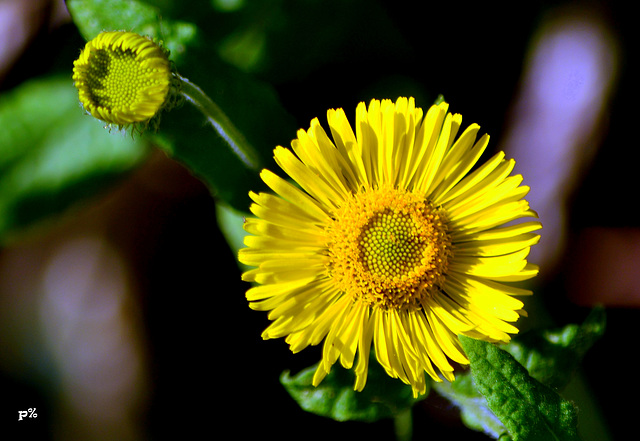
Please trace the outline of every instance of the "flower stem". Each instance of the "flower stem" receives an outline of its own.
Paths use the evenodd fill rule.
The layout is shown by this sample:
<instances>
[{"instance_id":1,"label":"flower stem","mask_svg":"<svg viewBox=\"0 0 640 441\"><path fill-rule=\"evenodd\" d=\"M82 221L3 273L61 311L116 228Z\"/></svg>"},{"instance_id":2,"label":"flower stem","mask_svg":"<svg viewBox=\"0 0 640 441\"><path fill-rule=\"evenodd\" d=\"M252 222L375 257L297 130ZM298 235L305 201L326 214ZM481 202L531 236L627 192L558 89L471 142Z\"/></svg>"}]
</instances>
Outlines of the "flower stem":
<instances>
[{"instance_id":1,"label":"flower stem","mask_svg":"<svg viewBox=\"0 0 640 441\"><path fill-rule=\"evenodd\" d=\"M409 408L402 411L395 415L394 420L394 426L396 438L396 441L411 441L413 433L412 432L412 410L413 409Z\"/></svg>"},{"instance_id":2,"label":"flower stem","mask_svg":"<svg viewBox=\"0 0 640 441\"><path fill-rule=\"evenodd\" d=\"M241 132L235 127L231 121L218 105L211 100L199 87L185 78L175 73L178 80L182 83L181 92L185 99L191 103L199 110L203 113L207 120L225 141L240 160L250 169L257 170L260 166L257 154Z\"/></svg>"}]
</instances>

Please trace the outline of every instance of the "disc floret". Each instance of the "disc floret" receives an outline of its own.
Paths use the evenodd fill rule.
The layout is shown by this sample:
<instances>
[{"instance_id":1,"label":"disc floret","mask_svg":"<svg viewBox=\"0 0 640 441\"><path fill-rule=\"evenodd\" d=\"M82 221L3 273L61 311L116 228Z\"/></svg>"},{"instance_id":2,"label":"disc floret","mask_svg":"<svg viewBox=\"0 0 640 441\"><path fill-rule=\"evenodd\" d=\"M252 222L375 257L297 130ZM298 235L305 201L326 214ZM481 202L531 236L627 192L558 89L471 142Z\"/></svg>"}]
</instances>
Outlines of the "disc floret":
<instances>
[{"instance_id":1,"label":"disc floret","mask_svg":"<svg viewBox=\"0 0 640 441\"><path fill-rule=\"evenodd\" d=\"M434 289L438 289L442 277L446 270L451 247L445 219L442 211L432 206L423 196L402 190L386 188L357 194L339 209L327 231L330 238L328 271L342 290L369 305L389 309L417 308Z\"/></svg>"}]
</instances>

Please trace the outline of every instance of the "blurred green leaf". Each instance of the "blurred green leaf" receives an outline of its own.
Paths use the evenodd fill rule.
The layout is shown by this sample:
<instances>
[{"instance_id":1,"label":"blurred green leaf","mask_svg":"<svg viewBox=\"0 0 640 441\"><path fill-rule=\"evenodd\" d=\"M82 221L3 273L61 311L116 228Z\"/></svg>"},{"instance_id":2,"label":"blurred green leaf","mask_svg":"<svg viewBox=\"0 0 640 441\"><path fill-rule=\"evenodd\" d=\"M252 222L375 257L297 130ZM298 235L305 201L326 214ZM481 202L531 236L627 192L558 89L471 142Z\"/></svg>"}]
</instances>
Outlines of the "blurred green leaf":
<instances>
[{"instance_id":1,"label":"blurred green leaf","mask_svg":"<svg viewBox=\"0 0 640 441\"><path fill-rule=\"evenodd\" d=\"M77 92L69 76L57 76L29 81L2 95L0 102L0 164L0 242L5 242L12 236L53 214L63 211L81 199L90 196L140 163L144 158L147 151L144 142L120 133L110 133L104 129L102 123L86 115L79 106Z\"/></svg>"},{"instance_id":2,"label":"blurred green leaf","mask_svg":"<svg viewBox=\"0 0 640 441\"><path fill-rule=\"evenodd\" d=\"M120 30L132 31L155 39L162 40L164 46L171 51L171 58L178 66L188 46L195 43L197 36L197 27L192 23L172 19L163 15L161 10L149 2L134 0L66 0L67 7L76 25L85 39L90 40L103 31Z\"/></svg>"},{"instance_id":3,"label":"blurred green leaf","mask_svg":"<svg viewBox=\"0 0 640 441\"><path fill-rule=\"evenodd\" d=\"M386 418L391 418L410 408L417 402L423 399L428 395L428 391L417 399L413 397L412 389L400 381L389 377L373 357L370 361L367 383L363 391L358 392L353 389L355 377L352 371L335 365L319 386L313 387L312 380L318 364L304 370L292 377L285 371L281 376L281 382L292 397L304 410L315 414L331 418L338 421L358 421L371 422Z\"/></svg>"},{"instance_id":4,"label":"blurred green leaf","mask_svg":"<svg viewBox=\"0 0 640 441\"><path fill-rule=\"evenodd\" d=\"M577 432L577 411L573 404L565 400L557 393L530 376L525 368L507 352L490 343L461 336L460 340L470 361L471 373L475 387L486 398L489 408L500 419L512 440L539 441L555 440L564 441L576 441L580 439Z\"/></svg>"},{"instance_id":5,"label":"blurred green leaf","mask_svg":"<svg viewBox=\"0 0 640 441\"><path fill-rule=\"evenodd\" d=\"M574 324L568 325L560 329L532 331L517 337L503 348L527 369L530 375L542 383L554 389L560 389L567 385L586 353L591 347L604 333L606 320L604 308L599 307L593 309L582 325Z\"/></svg>"},{"instance_id":6,"label":"blurred green leaf","mask_svg":"<svg viewBox=\"0 0 640 441\"><path fill-rule=\"evenodd\" d=\"M227 35L220 47L221 57L248 71L257 72L275 82L280 82L307 76L317 70L338 62L369 63L384 57L392 57L398 61L411 59L414 54L408 43L393 22L383 4L366 0L265 0L258 2L247 2L241 12L236 14L241 19L235 29ZM244 49L246 53L236 53Z\"/></svg>"}]
</instances>

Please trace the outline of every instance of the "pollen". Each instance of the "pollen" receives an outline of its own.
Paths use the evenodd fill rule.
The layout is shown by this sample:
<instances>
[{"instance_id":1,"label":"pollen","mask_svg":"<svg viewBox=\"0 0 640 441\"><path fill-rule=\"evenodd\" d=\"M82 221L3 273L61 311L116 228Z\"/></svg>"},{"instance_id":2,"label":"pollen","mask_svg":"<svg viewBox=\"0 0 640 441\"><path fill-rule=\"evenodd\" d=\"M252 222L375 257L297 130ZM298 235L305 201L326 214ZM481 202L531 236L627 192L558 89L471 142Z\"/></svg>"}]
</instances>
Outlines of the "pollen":
<instances>
[{"instance_id":1,"label":"pollen","mask_svg":"<svg viewBox=\"0 0 640 441\"><path fill-rule=\"evenodd\" d=\"M150 120L157 114L164 104L169 91L171 75L170 63L165 52L150 39L130 32L105 32L88 42L80 56L74 63L74 80L79 92L80 100L84 107L91 115L108 123L122 125Z\"/></svg>"},{"instance_id":2,"label":"pollen","mask_svg":"<svg viewBox=\"0 0 640 441\"><path fill-rule=\"evenodd\" d=\"M451 241L447 231L446 219L442 210L435 207L422 196L407 191L391 188L383 188L357 193L335 212L332 222L327 229L329 239L327 271L342 291L371 306L375 305L383 309L393 309L420 308L421 302L440 288L451 252Z\"/></svg>"}]
</instances>

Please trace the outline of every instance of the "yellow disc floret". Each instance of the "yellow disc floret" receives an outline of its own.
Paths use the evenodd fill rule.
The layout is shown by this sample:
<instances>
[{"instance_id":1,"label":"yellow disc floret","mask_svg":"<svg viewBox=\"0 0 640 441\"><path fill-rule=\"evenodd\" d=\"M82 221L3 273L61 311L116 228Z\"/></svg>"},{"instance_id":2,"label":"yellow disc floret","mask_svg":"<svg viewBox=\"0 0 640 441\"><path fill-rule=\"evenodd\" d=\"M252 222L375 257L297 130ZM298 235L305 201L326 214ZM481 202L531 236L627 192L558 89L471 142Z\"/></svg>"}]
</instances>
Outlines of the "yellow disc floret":
<instances>
[{"instance_id":1,"label":"yellow disc floret","mask_svg":"<svg viewBox=\"0 0 640 441\"><path fill-rule=\"evenodd\" d=\"M74 63L73 76L80 100L84 107L91 115L108 123L122 126L130 124L149 121L161 110L168 96L171 82L171 66L165 51L150 39L131 32L115 31L102 33L87 43L79 57Z\"/></svg>"},{"instance_id":2,"label":"yellow disc floret","mask_svg":"<svg viewBox=\"0 0 640 441\"><path fill-rule=\"evenodd\" d=\"M438 289L447 266L451 243L442 211L435 208L420 195L397 189L383 188L359 193L347 201L335 214L334 219L327 229L329 240L328 248L329 254L328 272L341 290L371 306L375 305L384 309L420 308L421 301L430 295L434 289Z\"/></svg>"}]
</instances>

